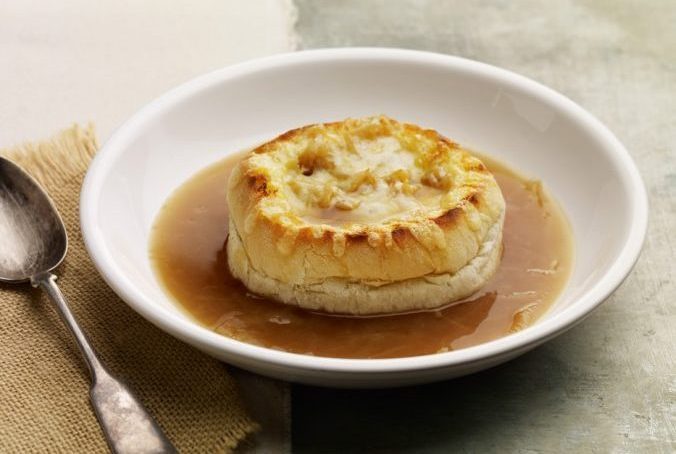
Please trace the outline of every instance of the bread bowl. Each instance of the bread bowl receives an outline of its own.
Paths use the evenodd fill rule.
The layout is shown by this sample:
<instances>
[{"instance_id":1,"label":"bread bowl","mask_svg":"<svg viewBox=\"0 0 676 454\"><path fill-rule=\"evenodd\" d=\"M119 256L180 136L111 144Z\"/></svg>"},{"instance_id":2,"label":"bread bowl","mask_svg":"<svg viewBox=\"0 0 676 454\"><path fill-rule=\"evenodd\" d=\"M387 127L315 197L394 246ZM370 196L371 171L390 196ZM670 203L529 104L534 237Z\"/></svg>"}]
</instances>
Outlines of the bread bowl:
<instances>
[{"instance_id":1,"label":"bread bowl","mask_svg":"<svg viewBox=\"0 0 676 454\"><path fill-rule=\"evenodd\" d=\"M468 296L480 289L493 274L500 262L505 203L496 181L481 160L435 131L381 116L307 126L289 131L253 150L235 167L229 181L227 198L230 212L230 231L227 244L230 271L253 292L311 310L356 315L384 314L437 308Z\"/></svg>"}]
</instances>

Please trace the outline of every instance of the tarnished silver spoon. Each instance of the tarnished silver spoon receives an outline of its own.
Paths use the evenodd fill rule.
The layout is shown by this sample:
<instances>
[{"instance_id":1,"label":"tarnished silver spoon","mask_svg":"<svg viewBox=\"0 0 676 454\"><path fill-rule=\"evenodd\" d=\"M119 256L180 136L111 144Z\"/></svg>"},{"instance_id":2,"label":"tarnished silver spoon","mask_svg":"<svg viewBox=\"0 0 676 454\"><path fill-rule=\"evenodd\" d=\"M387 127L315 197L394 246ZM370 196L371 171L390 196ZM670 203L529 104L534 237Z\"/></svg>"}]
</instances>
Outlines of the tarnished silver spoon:
<instances>
[{"instance_id":1,"label":"tarnished silver spoon","mask_svg":"<svg viewBox=\"0 0 676 454\"><path fill-rule=\"evenodd\" d=\"M54 302L61 317L74 336L89 369L92 380L90 396L93 407L111 449L114 453L175 453L175 449L148 412L123 383L114 378L101 363L89 342L77 323L55 281L57 277L51 273L64 259L67 249L67 236L63 222L48 196L33 179L16 165L0 156L0 281L10 283L29 283L33 286L43 288Z\"/></svg>"}]
</instances>

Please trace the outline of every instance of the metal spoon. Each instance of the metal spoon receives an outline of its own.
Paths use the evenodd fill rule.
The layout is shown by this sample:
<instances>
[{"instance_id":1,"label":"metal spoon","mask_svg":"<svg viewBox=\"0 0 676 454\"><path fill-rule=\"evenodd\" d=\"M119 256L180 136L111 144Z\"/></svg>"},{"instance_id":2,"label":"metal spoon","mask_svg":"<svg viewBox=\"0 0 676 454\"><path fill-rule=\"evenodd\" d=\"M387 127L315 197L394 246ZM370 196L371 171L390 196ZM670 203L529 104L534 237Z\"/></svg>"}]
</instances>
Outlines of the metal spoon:
<instances>
[{"instance_id":1,"label":"metal spoon","mask_svg":"<svg viewBox=\"0 0 676 454\"><path fill-rule=\"evenodd\" d=\"M31 286L43 288L54 302L62 319L73 334L90 372L92 380L90 391L91 402L112 452L121 454L132 453L175 453L175 449L148 412L123 383L114 378L101 363L86 337L75 320L55 282L56 276L50 272L63 261L67 250L67 235L61 218L47 195L31 177L10 161L0 157L0 281L10 283L30 282Z\"/></svg>"}]
</instances>

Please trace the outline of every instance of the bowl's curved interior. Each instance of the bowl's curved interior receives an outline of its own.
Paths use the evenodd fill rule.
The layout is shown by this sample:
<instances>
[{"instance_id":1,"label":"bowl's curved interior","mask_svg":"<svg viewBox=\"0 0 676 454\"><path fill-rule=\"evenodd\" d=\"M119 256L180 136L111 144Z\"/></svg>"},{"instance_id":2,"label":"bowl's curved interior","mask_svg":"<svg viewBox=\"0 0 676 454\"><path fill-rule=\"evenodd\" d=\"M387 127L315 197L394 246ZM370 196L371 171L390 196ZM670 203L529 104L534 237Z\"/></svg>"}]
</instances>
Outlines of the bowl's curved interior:
<instances>
[{"instance_id":1,"label":"bowl's curved interior","mask_svg":"<svg viewBox=\"0 0 676 454\"><path fill-rule=\"evenodd\" d=\"M576 264L568 286L553 309L536 325L518 334L520 346L540 341L585 315L617 286L637 257L645 228L645 194L636 170L626 152L609 132L581 108L552 91L517 75L474 62L433 54L395 50L363 49L306 52L270 58L220 70L184 85L151 104L121 127L100 153L87 176L82 198L82 220L86 243L100 271L117 292L147 318L180 337L220 357L247 365L262 358L283 367L332 367L358 371L360 359L330 362L247 346L216 335L195 325L165 294L154 275L148 255L148 241L155 216L169 194L195 172L218 159L300 125L380 113L435 129L464 145L496 157L529 176L542 179L569 217L576 241ZM480 346L413 363L410 367L435 367L492 356L518 346L503 339ZM538 325L550 324L537 332Z\"/></svg>"}]
</instances>

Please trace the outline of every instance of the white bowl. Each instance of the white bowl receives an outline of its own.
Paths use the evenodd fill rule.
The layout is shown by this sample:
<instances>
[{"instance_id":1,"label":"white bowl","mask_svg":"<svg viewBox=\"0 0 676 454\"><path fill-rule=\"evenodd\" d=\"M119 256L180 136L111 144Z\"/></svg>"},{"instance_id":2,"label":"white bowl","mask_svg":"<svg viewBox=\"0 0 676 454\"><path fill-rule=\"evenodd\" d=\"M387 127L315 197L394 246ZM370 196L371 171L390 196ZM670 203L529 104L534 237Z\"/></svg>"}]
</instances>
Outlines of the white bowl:
<instances>
[{"instance_id":1,"label":"white bowl","mask_svg":"<svg viewBox=\"0 0 676 454\"><path fill-rule=\"evenodd\" d=\"M637 170L625 148L598 120L567 98L527 78L484 64L450 56L406 50L362 48L307 51L260 59L218 70L184 84L149 104L118 129L97 155L89 170L82 190L81 221L86 246L100 273L119 296L144 317L167 332L224 361L252 371L282 379L319 385L349 387L380 387L427 382L467 374L499 364L541 344L578 323L614 291L630 271L639 254L646 231L648 198ZM572 225L576 246L576 262L570 281L555 305L537 324L515 334L463 350L417 357L366 360L313 357L259 347L227 338L200 326L179 310L157 282L148 257L148 240L155 216L169 194L199 169L225 156L300 125L380 113L435 129L469 147L494 156L526 174L541 178L563 207Z\"/></svg>"}]
</instances>

